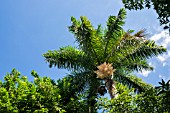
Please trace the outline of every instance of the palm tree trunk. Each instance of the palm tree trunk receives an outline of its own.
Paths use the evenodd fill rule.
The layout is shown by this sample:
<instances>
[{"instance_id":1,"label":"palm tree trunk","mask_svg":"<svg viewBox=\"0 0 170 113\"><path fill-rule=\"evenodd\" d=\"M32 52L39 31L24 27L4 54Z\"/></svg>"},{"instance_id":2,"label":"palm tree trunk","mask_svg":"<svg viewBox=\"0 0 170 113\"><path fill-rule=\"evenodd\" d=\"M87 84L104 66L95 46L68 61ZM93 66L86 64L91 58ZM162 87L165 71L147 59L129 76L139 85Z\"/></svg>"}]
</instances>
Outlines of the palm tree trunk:
<instances>
[{"instance_id":1,"label":"palm tree trunk","mask_svg":"<svg viewBox=\"0 0 170 113\"><path fill-rule=\"evenodd\" d=\"M105 78L105 84L110 95L111 99L117 97L116 91L117 92L115 85L115 83L111 78L107 78L106 80Z\"/></svg>"}]
</instances>

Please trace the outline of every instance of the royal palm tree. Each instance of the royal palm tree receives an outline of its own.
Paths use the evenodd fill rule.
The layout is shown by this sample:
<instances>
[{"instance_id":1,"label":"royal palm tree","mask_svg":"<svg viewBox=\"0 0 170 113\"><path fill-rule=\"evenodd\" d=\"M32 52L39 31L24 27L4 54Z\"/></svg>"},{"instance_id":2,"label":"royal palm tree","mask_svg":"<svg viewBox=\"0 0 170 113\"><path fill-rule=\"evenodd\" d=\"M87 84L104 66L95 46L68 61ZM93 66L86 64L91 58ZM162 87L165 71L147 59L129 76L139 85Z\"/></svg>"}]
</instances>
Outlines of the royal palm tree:
<instances>
[{"instance_id":1,"label":"royal palm tree","mask_svg":"<svg viewBox=\"0 0 170 113\"><path fill-rule=\"evenodd\" d=\"M146 38L145 30L142 30L136 33L132 30L124 31L122 27L125 23L124 20L126 16L126 11L121 8L117 16L110 16L108 19L106 28L102 28L100 24L96 29L95 29L87 18L82 16L81 15L80 20L77 20L73 17L71 17L72 25L68 27L70 32L74 34L77 44L78 42L78 47L67 46L59 49L60 50L49 51L43 55L48 63L50 67L54 66L58 68L62 68L67 69L75 73L75 80L77 84L81 84L82 91L86 90L88 93L87 97L89 101L89 106L93 106L95 102L95 98L91 99L93 97L97 96L97 92L103 95L106 91L105 86L110 94L111 98L115 98L115 81L120 82L126 84L130 87L136 88L138 92L144 91L145 87L146 88L150 86L144 83L135 76L131 76L133 71L152 70L153 68L148 64L146 60L151 57L161 54L167 50L161 46L156 45L154 41L148 40ZM106 70L110 75L105 76L100 73L101 70ZM89 112L95 112L95 107L89 109ZM110 69L110 72L107 71Z\"/></svg>"}]
</instances>

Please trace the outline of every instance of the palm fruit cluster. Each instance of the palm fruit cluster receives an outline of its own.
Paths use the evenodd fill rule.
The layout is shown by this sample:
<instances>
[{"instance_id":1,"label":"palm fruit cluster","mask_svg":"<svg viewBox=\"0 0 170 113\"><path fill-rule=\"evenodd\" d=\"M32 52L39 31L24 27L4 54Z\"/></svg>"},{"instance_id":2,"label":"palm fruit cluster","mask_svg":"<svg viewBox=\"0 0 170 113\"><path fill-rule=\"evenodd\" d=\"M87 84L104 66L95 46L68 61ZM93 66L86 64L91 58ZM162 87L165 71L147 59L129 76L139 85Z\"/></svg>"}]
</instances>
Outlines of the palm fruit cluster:
<instances>
[{"instance_id":1,"label":"palm fruit cluster","mask_svg":"<svg viewBox=\"0 0 170 113\"><path fill-rule=\"evenodd\" d=\"M104 62L104 63L96 67L99 69L97 71L93 71L97 74L97 78L104 79L111 76L111 74L112 76L115 71L115 69L113 69L112 64L111 64Z\"/></svg>"}]
</instances>

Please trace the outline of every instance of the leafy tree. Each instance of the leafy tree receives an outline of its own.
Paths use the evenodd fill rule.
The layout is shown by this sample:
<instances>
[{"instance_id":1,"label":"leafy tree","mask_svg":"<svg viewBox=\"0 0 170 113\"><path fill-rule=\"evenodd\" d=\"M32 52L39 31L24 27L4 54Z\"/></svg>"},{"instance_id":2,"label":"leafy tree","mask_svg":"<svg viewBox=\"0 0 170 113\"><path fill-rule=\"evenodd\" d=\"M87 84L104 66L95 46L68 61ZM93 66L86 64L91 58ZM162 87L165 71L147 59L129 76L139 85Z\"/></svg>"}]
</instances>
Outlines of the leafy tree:
<instances>
[{"instance_id":1,"label":"leafy tree","mask_svg":"<svg viewBox=\"0 0 170 113\"><path fill-rule=\"evenodd\" d=\"M143 92L139 94L136 94L134 90L135 89L129 89L128 87L118 83L116 87L118 91L119 94L118 97L115 98L110 100L107 98L100 98L97 103L98 109L99 109L103 112L102 113L138 113L169 113L170 111L167 107L169 106L169 102L165 103L165 99L163 95L158 95L158 91L153 87L149 89L148 89Z\"/></svg>"},{"instance_id":2,"label":"leafy tree","mask_svg":"<svg viewBox=\"0 0 170 113\"><path fill-rule=\"evenodd\" d=\"M167 84L162 78L162 82L160 82L158 83L162 86L157 86L156 89L158 89L159 93L158 91L158 95L162 96L163 97L162 102L164 112L165 111L170 111L170 103L169 105L170 101L170 79L168 82L167 80Z\"/></svg>"},{"instance_id":3,"label":"leafy tree","mask_svg":"<svg viewBox=\"0 0 170 113\"><path fill-rule=\"evenodd\" d=\"M59 101L62 106L63 104L62 108L67 112L78 113L84 113L88 112L86 108L88 107L86 103L84 97L85 99L85 94L82 93L82 94L79 93L81 88L81 85L77 85L77 79L79 78L74 77L74 79L72 75L69 75L67 76L62 79L57 80L57 85L60 90L59 93L61 96L61 100Z\"/></svg>"},{"instance_id":4,"label":"leafy tree","mask_svg":"<svg viewBox=\"0 0 170 113\"><path fill-rule=\"evenodd\" d=\"M59 68L64 68L76 73L75 77L77 81L76 80L77 85L80 89L79 90L87 93L87 103L89 112L96 112L96 108L95 103L98 96L97 92L103 95L106 91L106 86L112 98L116 97L115 81L117 81L126 84L130 87L136 88L140 92L151 86L145 84L141 81L137 82L136 76L132 76L131 72L135 70L140 71L144 69L147 70L152 70L153 68L147 63L146 59L151 57L156 56L166 51L166 49L161 46L156 45L154 41L147 40L145 35L144 30L142 30L132 35L133 30L128 30L126 33L122 28L126 15L125 9L121 9L117 16L109 16L107 23L107 28L103 29L100 24L96 30L87 18L82 16L80 17L81 21L77 20L73 17L71 18L72 24L69 28L69 31L73 33L78 44L78 48L68 46L60 48L59 50L49 51L43 55L48 63L50 67L55 66ZM109 68L113 72L110 76L102 77L96 73L101 73L101 67L105 67ZM112 70L116 69L115 72ZM100 69L97 71L95 70Z\"/></svg>"},{"instance_id":5,"label":"leafy tree","mask_svg":"<svg viewBox=\"0 0 170 113\"><path fill-rule=\"evenodd\" d=\"M88 94L87 92L80 93L79 88L81 89L78 83L78 76L74 76L70 75L58 80L56 82L48 77L41 77L34 71L31 73L34 78L34 82L30 82L27 80L27 76L22 76L17 70L13 69L11 73L6 75L3 82L0 80L0 112L3 113L61 113L65 112L70 113L70 112L75 113L85 113L89 112L87 108L90 105L86 105L89 100L85 99ZM125 113L123 112L130 113L153 113L151 112L158 113L167 113L170 111L168 108L169 104L165 97L168 93L161 90L162 86L157 88L152 87L139 94L135 93L135 88L129 89L127 86L117 82L116 88L118 96L112 99L98 97L95 104L96 110L100 110L104 113ZM161 81L161 85L168 86L164 81L162 85ZM158 93L161 91L163 93Z\"/></svg>"},{"instance_id":6,"label":"leafy tree","mask_svg":"<svg viewBox=\"0 0 170 113\"><path fill-rule=\"evenodd\" d=\"M145 113L164 113L162 109L162 104L161 102L163 98L161 97L163 96L159 96L158 97L157 92L154 88L151 88L142 93L136 96L135 100L135 104L137 104L137 106L135 110L136 111L140 113L140 112Z\"/></svg>"},{"instance_id":7,"label":"leafy tree","mask_svg":"<svg viewBox=\"0 0 170 113\"><path fill-rule=\"evenodd\" d=\"M144 8L148 8L149 9L153 4L153 6L159 17L158 18L160 22L160 25L164 25L164 29L168 29L168 27L170 32L170 7L169 9L170 5L170 1L168 0L122 0L123 3L125 7L126 8L130 10L136 10L140 9L140 10Z\"/></svg>"},{"instance_id":8,"label":"leafy tree","mask_svg":"<svg viewBox=\"0 0 170 113\"><path fill-rule=\"evenodd\" d=\"M39 77L39 75L34 71L32 71L31 75L35 77L33 82L29 82L27 78L27 76L21 76L21 75L17 70L13 69L11 73L6 75L3 82L0 81L0 113L62 113L66 112L79 113L87 112L84 109L85 105L83 99L82 101L83 96L78 96L76 92L71 89L76 89L76 86L69 86L71 85L71 81L70 76L67 76L61 80L59 80L56 82L48 77Z\"/></svg>"},{"instance_id":9,"label":"leafy tree","mask_svg":"<svg viewBox=\"0 0 170 113\"><path fill-rule=\"evenodd\" d=\"M103 111L101 112L104 113L123 113L127 112L125 113L130 113L134 112L137 106L136 105L134 101L135 101L136 93L135 95L134 89L130 89L126 86L119 83L118 82L116 86L117 92L119 95L115 98L110 100L107 98L100 98L97 103L98 108Z\"/></svg>"}]
</instances>

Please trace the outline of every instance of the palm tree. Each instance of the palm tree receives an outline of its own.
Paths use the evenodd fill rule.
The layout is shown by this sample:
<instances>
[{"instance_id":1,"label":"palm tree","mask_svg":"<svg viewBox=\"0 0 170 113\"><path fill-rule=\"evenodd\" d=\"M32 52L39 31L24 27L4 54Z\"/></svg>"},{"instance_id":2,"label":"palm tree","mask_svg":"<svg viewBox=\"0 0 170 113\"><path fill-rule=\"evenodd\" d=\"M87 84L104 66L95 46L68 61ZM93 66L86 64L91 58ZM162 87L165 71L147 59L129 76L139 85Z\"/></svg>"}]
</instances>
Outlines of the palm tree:
<instances>
[{"instance_id":1,"label":"palm tree","mask_svg":"<svg viewBox=\"0 0 170 113\"><path fill-rule=\"evenodd\" d=\"M158 96L159 94L168 93L168 91L170 95L170 80L167 81L167 84L162 78L162 82L159 82L160 86L155 87L156 89L160 89L160 93L159 91Z\"/></svg>"},{"instance_id":2,"label":"palm tree","mask_svg":"<svg viewBox=\"0 0 170 113\"><path fill-rule=\"evenodd\" d=\"M151 57L161 54L167 50L161 46L156 45L154 41L148 40L146 38L145 30L142 30L134 34L133 35L134 30L129 30L125 32L122 27L125 23L124 20L126 16L126 11L121 8L117 16L110 16L107 22L107 26L104 30L100 25L95 29L87 18L82 16L81 15L80 20L77 20L73 17L71 17L72 25L68 27L70 32L74 34L77 44L78 42L78 48L74 47L68 46L60 48L59 50L49 51L43 55L51 68L53 66L60 68L68 69L76 74L75 80L78 80L81 85L82 90L86 90L89 94L87 97L89 101L88 105L93 106L95 102L95 98L91 99L93 97L97 96L97 92L103 95L106 91L105 86L110 94L111 98L115 98L115 81L117 81L126 84L130 87L136 88L138 92L144 91L149 85L144 83L135 76L131 76L133 71L152 70L153 68L148 64L146 60ZM102 66L110 68L111 74L102 78L97 72ZM90 108L88 112L93 112L94 108Z\"/></svg>"},{"instance_id":3,"label":"palm tree","mask_svg":"<svg viewBox=\"0 0 170 113\"><path fill-rule=\"evenodd\" d=\"M159 82L160 86L155 87L156 90L157 88L158 92L159 90L158 95L161 95L163 100L162 101L163 110L164 112L169 111L170 111L170 105L167 103L170 103L170 81L169 79L166 83L162 78L162 82Z\"/></svg>"}]
</instances>

